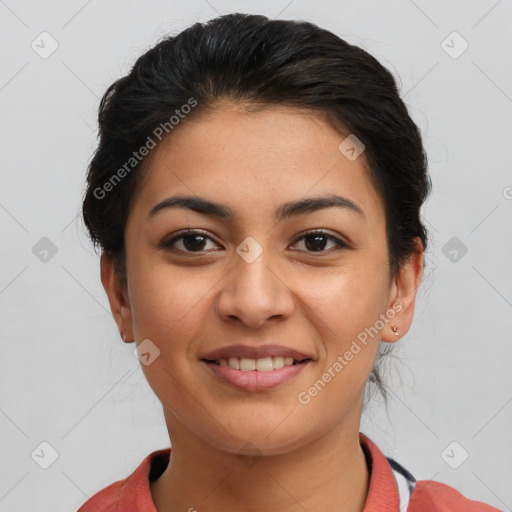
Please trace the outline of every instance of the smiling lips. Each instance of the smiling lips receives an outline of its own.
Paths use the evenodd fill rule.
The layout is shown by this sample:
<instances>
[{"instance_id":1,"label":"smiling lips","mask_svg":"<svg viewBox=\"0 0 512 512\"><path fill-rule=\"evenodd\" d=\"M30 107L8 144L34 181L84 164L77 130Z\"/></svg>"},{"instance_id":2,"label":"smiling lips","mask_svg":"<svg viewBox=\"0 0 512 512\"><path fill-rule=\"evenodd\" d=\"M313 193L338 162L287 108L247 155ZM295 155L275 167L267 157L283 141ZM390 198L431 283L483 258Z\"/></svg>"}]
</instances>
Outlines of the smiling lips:
<instances>
[{"instance_id":1,"label":"smiling lips","mask_svg":"<svg viewBox=\"0 0 512 512\"><path fill-rule=\"evenodd\" d=\"M292 378L302 371L312 360L310 356L290 348L277 345L261 345L257 347L252 347L244 345L234 345L215 350L203 355L201 359L220 380L248 391L255 391L273 388Z\"/></svg>"},{"instance_id":2,"label":"smiling lips","mask_svg":"<svg viewBox=\"0 0 512 512\"><path fill-rule=\"evenodd\" d=\"M288 347L277 345L260 345L256 347L245 345L232 345L211 351L201 356L201 359L209 361L219 361L222 359L228 361L232 358L255 360L265 359L274 357L278 358L280 357L284 359L290 358L296 362L301 362L308 359L312 359L312 357L296 350Z\"/></svg>"},{"instance_id":3,"label":"smiling lips","mask_svg":"<svg viewBox=\"0 0 512 512\"><path fill-rule=\"evenodd\" d=\"M230 357L229 359L221 358L215 361L215 364L222 366L229 366L230 368L237 369L244 371L251 371L255 370L264 372L282 368L285 366L290 366L296 363L292 357L273 356L269 357L255 359L251 358L246 358Z\"/></svg>"},{"instance_id":4,"label":"smiling lips","mask_svg":"<svg viewBox=\"0 0 512 512\"><path fill-rule=\"evenodd\" d=\"M245 345L234 345L215 350L208 353L203 356L202 360L215 363L217 365L244 371L259 371L263 372L275 370L288 366L300 363L311 358L305 354L290 348L278 345L261 345L257 347L253 347Z\"/></svg>"}]
</instances>

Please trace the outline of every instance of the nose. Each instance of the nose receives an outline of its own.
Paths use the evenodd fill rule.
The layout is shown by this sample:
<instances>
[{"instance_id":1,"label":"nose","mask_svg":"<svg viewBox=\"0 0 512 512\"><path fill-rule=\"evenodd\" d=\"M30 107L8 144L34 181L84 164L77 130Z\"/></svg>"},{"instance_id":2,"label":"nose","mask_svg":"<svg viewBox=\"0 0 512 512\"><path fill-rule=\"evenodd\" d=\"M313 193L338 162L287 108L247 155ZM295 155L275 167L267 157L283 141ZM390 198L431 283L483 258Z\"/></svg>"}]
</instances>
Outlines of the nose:
<instances>
[{"instance_id":1,"label":"nose","mask_svg":"<svg viewBox=\"0 0 512 512\"><path fill-rule=\"evenodd\" d=\"M234 263L229 271L222 281L222 288L218 298L217 308L219 314L224 321L233 322L239 321L251 328L262 328L266 322L288 318L292 313L294 306L293 292L286 283L286 278L278 265L266 256L270 251L264 250L253 262L248 262L237 254L233 257Z\"/></svg>"}]
</instances>

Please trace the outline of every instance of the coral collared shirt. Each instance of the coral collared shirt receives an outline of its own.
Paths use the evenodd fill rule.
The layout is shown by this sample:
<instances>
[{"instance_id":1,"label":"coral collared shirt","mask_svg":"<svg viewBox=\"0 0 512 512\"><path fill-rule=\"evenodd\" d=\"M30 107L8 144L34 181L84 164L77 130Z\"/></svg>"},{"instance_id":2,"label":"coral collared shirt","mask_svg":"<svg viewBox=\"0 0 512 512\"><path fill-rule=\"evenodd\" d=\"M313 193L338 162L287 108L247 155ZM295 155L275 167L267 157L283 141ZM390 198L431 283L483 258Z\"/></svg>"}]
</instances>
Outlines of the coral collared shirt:
<instances>
[{"instance_id":1,"label":"coral collared shirt","mask_svg":"<svg viewBox=\"0 0 512 512\"><path fill-rule=\"evenodd\" d=\"M370 475L369 489L363 512L501 512L500 510L481 502L468 499L455 489L445 484L429 480L418 481L404 468L391 458L386 458L374 443L365 434L359 433L360 443L367 457ZM150 481L156 480L166 468L171 454L171 447L150 453L132 474L124 480L117 481L93 495L77 512L157 512L151 496Z\"/></svg>"}]
</instances>

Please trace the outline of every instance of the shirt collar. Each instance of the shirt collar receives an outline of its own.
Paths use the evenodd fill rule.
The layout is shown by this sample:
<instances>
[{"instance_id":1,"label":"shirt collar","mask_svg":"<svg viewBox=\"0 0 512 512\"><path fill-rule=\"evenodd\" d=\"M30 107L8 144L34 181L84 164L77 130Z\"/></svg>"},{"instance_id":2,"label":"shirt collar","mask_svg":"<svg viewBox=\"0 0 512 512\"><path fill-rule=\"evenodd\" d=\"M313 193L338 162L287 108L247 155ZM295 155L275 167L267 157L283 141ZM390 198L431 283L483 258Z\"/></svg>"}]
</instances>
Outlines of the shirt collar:
<instances>
[{"instance_id":1,"label":"shirt collar","mask_svg":"<svg viewBox=\"0 0 512 512\"><path fill-rule=\"evenodd\" d=\"M365 434L359 433L360 444L366 455L370 477L368 493L363 512L397 512L399 508L399 495L397 485L391 468L385 456L379 449ZM148 455L134 472L125 481L120 492L119 505L119 510L138 510L146 512L157 512L151 496L150 481L155 480L167 467L171 453L171 448L166 448L154 452Z\"/></svg>"},{"instance_id":2,"label":"shirt collar","mask_svg":"<svg viewBox=\"0 0 512 512\"><path fill-rule=\"evenodd\" d=\"M368 465L369 463L370 480L368 492L363 512L398 512L400 505L398 489L392 469L383 453L379 449L366 435L359 433L360 444L367 455Z\"/></svg>"}]
</instances>

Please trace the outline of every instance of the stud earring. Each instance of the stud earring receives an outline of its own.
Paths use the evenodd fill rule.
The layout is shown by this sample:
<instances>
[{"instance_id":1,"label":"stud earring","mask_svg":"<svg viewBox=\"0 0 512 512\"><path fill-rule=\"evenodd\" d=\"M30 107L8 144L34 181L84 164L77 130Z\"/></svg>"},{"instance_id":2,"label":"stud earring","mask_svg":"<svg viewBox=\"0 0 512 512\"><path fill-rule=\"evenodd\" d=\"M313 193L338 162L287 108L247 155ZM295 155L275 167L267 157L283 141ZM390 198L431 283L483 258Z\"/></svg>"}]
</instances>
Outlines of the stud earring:
<instances>
[{"instance_id":1,"label":"stud earring","mask_svg":"<svg viewBox=\"0 0 512 512\"><path fill-rule=\"evenodd\" d=\"M396 325L391 327L393 332L394 332L394 334L398 336L398 333L399 329Z\"/></svg>"}]
</instances>

